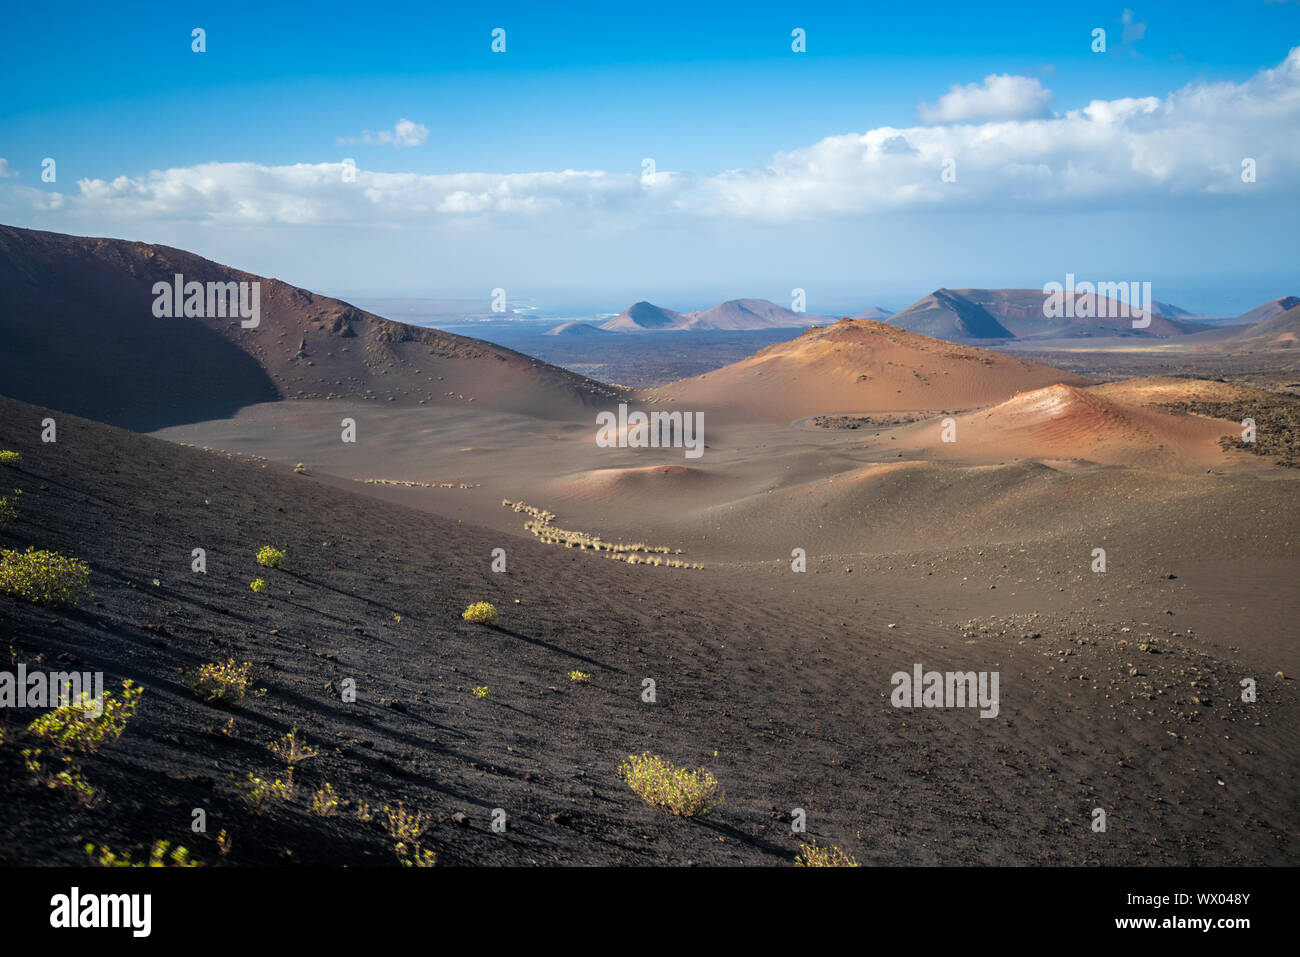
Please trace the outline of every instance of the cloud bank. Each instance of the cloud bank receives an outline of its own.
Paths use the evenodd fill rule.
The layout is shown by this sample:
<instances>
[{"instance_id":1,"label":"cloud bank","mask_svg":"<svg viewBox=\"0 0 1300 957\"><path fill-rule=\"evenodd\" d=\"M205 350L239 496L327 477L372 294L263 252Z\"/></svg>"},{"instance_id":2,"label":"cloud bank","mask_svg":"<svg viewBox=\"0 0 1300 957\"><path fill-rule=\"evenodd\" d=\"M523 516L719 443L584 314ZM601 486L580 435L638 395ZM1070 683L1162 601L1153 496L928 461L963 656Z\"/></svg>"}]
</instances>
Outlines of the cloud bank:
<instances>
[{"instance_id":1,"label":"cloud bank","mask_svg":"<svg viewBox=\"0 0 1300 957\"><path fill-rule=\"evenodd\" d=\"M1300 46L1280 64L1239 83L1191 83L1163 97L1099 100L1061 114L1043 117L1051 92L1024 77L989 76L982 83L955 87L924 111L921 125L832 136L778 156L768 165L702 175L664 171L644 180L639 170L429 174L377 172L339 162L270 166L249 162L209 163L110 179L82 179L67 193L0 183L0 209L8 219L37 217L54 229L63 218L81 223L181 220L210 225L429 225L494 219L515 224L530 216L581 228L627 229L717 220L780 223L860 217L882 212L934 209L988 212L1114 209L1253 198L1293 198L1300 194ZM426 141L429 130L405 120L372 140L397 146ZM1242 165L1252 159L1256 181L1243 182Z\"/></svg>"},{"instance_id":2,"label":"cloud bank","mask_svg":"<svg viewBox=\"0 0 1300 957\"><path fill-rule=\"evenodd\" d=\"M949 92L940 98L936 105L921 104L918 112L923 122L933 124L990 120L1023 119L1045 115L1051 100L1051 93L1035 78L1002 74L986 76L982 84L953 85Z\"/></svg>"}]
</instances>

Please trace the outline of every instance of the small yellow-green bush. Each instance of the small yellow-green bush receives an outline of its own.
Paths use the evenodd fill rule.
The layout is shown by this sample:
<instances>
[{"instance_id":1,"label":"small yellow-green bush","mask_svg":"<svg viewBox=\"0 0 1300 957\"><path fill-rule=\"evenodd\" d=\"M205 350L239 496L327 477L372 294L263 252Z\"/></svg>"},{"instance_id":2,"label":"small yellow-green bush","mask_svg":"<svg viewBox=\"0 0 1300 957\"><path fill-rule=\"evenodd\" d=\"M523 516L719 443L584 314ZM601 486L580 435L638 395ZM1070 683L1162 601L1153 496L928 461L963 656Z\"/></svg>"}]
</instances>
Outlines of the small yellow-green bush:
<instances>
[{"instance_id":1,"label":"small yellow-green bush","mask_svg":"<svg viewBox=\"0 0 1300 957\"><path fill-rule=\"evenodd\" d=\"M204 696L209 701L215 700L236 702L250 694L260 694L262 691L250 691L251 679L251 663L247 662L240 664L229 658L225 663L210 663L202 665L199 669L186 675L186 682L191 689Z\"/></svg>"},{"instance_id":2,"label":"small yellow-green bush","mask_svg":"<svg viewBox=\"0 0 1300 957\"><path fill-rule=\"evenodd\" d=\"M800 854L795 857L795 866L812 867L856 867L860 866L854 857L835 845L828 847L819 847L815 841L811 844L801 844Z\"/></svg>"},{"instance_id":3,"label":"small yellow-green bush","mask_svg":"<svg viewBox=\"0 0 1300 957\"><path fill-rule=\"evenodd\" d=\"M675 767L669 762L646 751L641 756L631 755L619 766L618 773L631 789L648 803L684 817L703 816L721 804L723 799L719 783L713 774L703 769L692 771Z\"/></svg>"},{"instance_id":4,"label":"small yellow-green bush","mask_svg":"<svg viewBox=\"0 0 1300 957\"><path fill-rule=\"evenodd\" d=\"M297 729L293 728L279 740L268 745L268 749L278 756L289 768L291 774L294 767L303 761L313 758L319 753L304 741L298 737Z\"/></svg>"},{"instance_id":5,"label":"small yellow-green bush","mask_svg":"<svg viewBox=\"0 0 1300 957\"><path fill-rule=\"evenodd\" d=\"M74 605L88 596L90 571L88 564L82 560L63 556L56 552L37 549L30 545L24 553L13 550L0 550L0 590L15 597L36 603L50 605Z\"/></svg>"},{"instance_id":6,"label":"small yellow-green bush","mask_svg":"<svg viewBox=\"0 0 1300 957\"><path fill-rule=\"evenodd\" d=\"M154 843L150 851L149 862L133 863L129 854L119 855L106 846L97 847L93 844L86 844L84 849L93 864L105 867L162 867L170 865L180 867L197 867L197 863L190 859L188 850L181 845L172 850L169 842L160 840Z\"/></svg>"},{"instance_id":7,"label":"small yellow-green bush","mask_svg":"<svg viewBox=\"0 0 1300 957\"><path fill-rule=\"evenodd\" d=\"M29 748L23 750L22 754L26 768L34 776L37 781L54 790L60 790L86 808L94 806L98 800L97 792L84 778L81 767L73 762L71 755L63 754L61 760L62 771L51 771L45 767L42 760L43 750L39 748Z\"/></svg>"},{"instance_id":8,"label":"small yellow-green bush","mask_svg":"<svg viewBox=\"0 0 1300 957\"><path fill-rule=\"evenodd\" d=\"M476 602L467 607L462 615L463 619L474 623L495 624L497 612L494 606L488 602Z\"/></svg>"},{"instance_id":9,"label":"small yellow-green bush","mask_svg":"<svg viewBox=\"0 0 1300 957\"><path fill-rule=\"evenodd\" d=\"M290 774L287 780L276 779L272 781L259 777L248 771L246 782L240 787L241 795L253 811L259 814L277 800L291 802L297 790Z\"/></svg>"},{"instance_id":10,"label":"small yellow-green bush","mask_svg":"<svg viewBox=\"0 0 1300 957\"><path fill-rule=\"evenodd\" d=\"M270 568L279 568L282 563L286 553L282 550L277 549L272 546L268 545L262 547L259 551L256 559L258 564Z\"/></svg>"},{"instance_id":11,"label":"small yellow-green bush","mask_svg":"<svg viewBox=\"0 0 1300 957\"><path fill-rule=\"evenodd\" d=\"M13 496L0 496L0 525L4 525L7 522L13 520L17 514L17 500L21 493L21 489L14 489Z\"/></svg>"},{"instance_id":12,"label":"small yellow-green bush","mask_svg":"<svg viewBox=\"0 0 1300 957\"><path fill-rule=\"evenodd\" d=\"M313 796L312 809L315 814L322 817L329 817L335 814L339 805L339 801L336 793L330 784L326 783L323 788L317 790Z\"/></svg>"},{"instance_id":13,"label":"small yellow-green bush","mask_svg":"<svg viewBox=\"0 0 1300 957\"><path fill-rule=\"evenodd\" d=\"M405 809L402 803L398 802L395 806L385 806L382 810L386 817L386 824L389 835L396 841L414 845L423 834L430 822L428 816L422 812L412 812Z\"/></svg>"},{"instance_id":14,"label":"small yellow-green bush","mask_svg":"<svg viewBox=\"0 0 1300 957\"><path fill-rule=\"evenodd\" d=\"M579 670L573 670L567 673L572 682L581 683L587 683L590 681L591 675Z\"/></svg>"},{"instance_id":15,"label":"small yellow-green bush","mask_svg":"<svg viewBox=\"0 0 1300 957\"><path fill-rule=\"evenodd\" d=\"M98 704L85 694L77 701L55 708L32 721L27 728L29 734L46 740L64 751L94 752L106 741L118 739L124 731L127 723L136 711L143 689L136 687L132 681L126 679L120 699L106 690Z\"/></svg>"},{"instance_id":16,"label":"small yellow-green bush","mask_svg":"<svg viewBox=\"0 0 1300 957\"><path fill-rule=\"evenodd\" d=\"M399 841L395 846L395 852L403 867L435 867L437 855L434 851L424 848L418 844L410 845Z\"/></svg>"},{"instance_id":17,"label":"small yellow-green bush","mask_svg":"<svg viewBox=\"0 0 1300 957\"><path fill-rule=\"evenodd\" d=\"M253 592L259 594L263 592L266 588L266 583L263 579L259 578L254 580L250 583L250 587Z\"/></svg>"},{"instance_id":18,"label":"small yellow-green bush","mask_svg":"<svg viewBox=\"0 0 1300 957\"><path fill-rule=\"evenodd\" d=\"M18 452L10 450L0 450L0 465L18 465L21 461L21 456Z\"/></svg>"}]
</instances>

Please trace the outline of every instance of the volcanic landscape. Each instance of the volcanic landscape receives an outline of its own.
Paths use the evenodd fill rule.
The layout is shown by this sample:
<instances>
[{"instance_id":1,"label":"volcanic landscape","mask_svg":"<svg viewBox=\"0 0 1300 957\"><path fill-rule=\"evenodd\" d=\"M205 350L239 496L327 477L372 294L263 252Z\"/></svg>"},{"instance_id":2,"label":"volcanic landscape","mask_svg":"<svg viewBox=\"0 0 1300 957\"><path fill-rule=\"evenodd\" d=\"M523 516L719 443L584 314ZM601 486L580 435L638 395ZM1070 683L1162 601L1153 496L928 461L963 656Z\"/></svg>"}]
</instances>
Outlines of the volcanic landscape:
<instances>
[{"instance_id":1,"label":"volcanic landscape","mask_svg":"<svg viewBox=\"0 0 1300 957\"><path fill-rule=\"evenodd\" d=\"M731 356L745 315L761 317L765 345L744 358L635 387L600 381L505 346L385 318L344 302L162 246L0 227L0 446L1 550L49 549L88 563L90 594L75 603L36 603L0 591L2 669L103 671L108 690L144 689L122 736L70 759L95 795L80 801L49 774L31 770L33 712L0 708L0 864L83 864L86 843L143 856L164 839L204 865L398 866L389 811L424 815L419 843L443 865L791 865L806 844L838 848L862 864L1296 864L1300 797L1300 657L1294 625L1300 530L1296 444L1300 435L1300 301L1280 300L1243 323L1206 330L1163 316L1147 337L1063 326L1029 336L1025 290L939 290L904 312L806 322L773 343L782 315L751 299L683 315L641 303L581 341L652 350L714 317ZM151 289L178 273L198 282L260 282L261 323L154 316ZM704 815L669 814L633 793L619 765L645 752L715 778L723 801ZM703 416L703 452L596 444L597 415L619 409ZM999 708L895 706L892 675L924 671L998 673ZM196 669L227 661L249 665L255 694L215 701L193 689ZM295 763L292 794L252 801L248 781L285 778L288 764L269 747L292 733L316 753ZM495 607L491 624L461 617L480 601ZM256 561L266 545L284 553L271 567ZM673 330L639 331L645 316Z\"/></svg>"}]
</instances>

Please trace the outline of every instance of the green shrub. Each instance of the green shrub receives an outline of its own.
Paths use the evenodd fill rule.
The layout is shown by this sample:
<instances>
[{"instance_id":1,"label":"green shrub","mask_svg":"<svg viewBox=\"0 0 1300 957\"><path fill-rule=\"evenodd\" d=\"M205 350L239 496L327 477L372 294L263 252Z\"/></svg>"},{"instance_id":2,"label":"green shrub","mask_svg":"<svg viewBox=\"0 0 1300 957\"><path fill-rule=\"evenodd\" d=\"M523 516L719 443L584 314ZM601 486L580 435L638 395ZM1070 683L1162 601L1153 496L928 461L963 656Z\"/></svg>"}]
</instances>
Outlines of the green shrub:
<instances>
[{"instance_id":1,"label":"green shrub","mask_svg":"<svg viewBox=\"0 0 1300 957\"><path fill-rule=\"evenodd\" d=\"M39 748L23 749L22 754L26 768L38 782L54 790L60 790L84 807L93 807L98 801L97 791L84 779L81 767L73 762L71 755L63 755L61 760L63 771L48 771L42 763L43 750Z\"/></svg>"},{"instance_id":2,"label":"green shrub","mask_svg":"<svg viewBox=\"0 0 1300 957\"><path fill-rule=\"evenodd\" d=\"M394 806L386 806L381 810L386 816L386 825L389 835L394 841L415 844L427 829L431 821L426 813L407 811L400 801Z\"/></svg>"},{"instance_id":3,"label":"green shrub","mask_svg":"<svg viewBox=\"0 0 1300 957\"><path fill-rule=\"evenodd\" d=\"M240 788L242 797L254 812L259 814L277 800L291 802L297 789L290 775L286 780L276 779L272 781L260 778L249 772L246 783Z\"/></svg>"},{"instance_id":4,"label":"green shrub","mask_svg":"<svg viewBox=\"0 0 1300 957\"><path fill-rule=\"evenodd\" d=\"M418 845L409 845L399 841L395 846L395 852L403 867L432 867L436 866L437 853Z\"/></svg>"},{"instance_id":5,"label":"green shrub","mask_svg":"<svg viewBox=\"0 0 1300 957\"><path fill-rule=\"evenodd\" d=\"M55 746L66 751L94 752L106 741L119 739L127 723L134 714L143 690L127 679L123 684L122 697L117 699L111 692L104 691L101 702L97 703L84 693L79 700L53 709L34 720L27 729L33 736L45 739Z\"/></svg>"},{"instance_id":6,"label":"green shrub","mask_svg":"<svg viewBox=\"0 0 1300 957\"><path fill-rule=\"evenodd\" d=\"M258 552L256 560L259 565L270 568L279 568L282 563L286 553L282 550L277 549L272 546L268 545L262 547Z\"/></svg>"},{"instance_id":7,"label":"green shrub","mask_svg":"<svg viewBox=\"0 0 1300 957\"><path fill-rule=\"evenodd\" d=\"M469 606L462 614L463 619L471 622L491 625L495 623L497 615L495 607L490 602L477 602Z\"/></svg>"},{"instance_id":8,"label":"green shrub","mask_svg":"<svg viewBox=\"0 0 1300 957\"><path fill-rule=\"evenodd\" d=\"M56 552L36 549L30 545L26 551L0 550L0 590L15 597L36 603L50 605L74 605L89 596L89 565L82 560L63 556Z\"/></svg>"},{"instance_id":9,"label":"green shrub","mask_svg":"<svg viewBox=\"0 0 1300 957\"><path fill-rule=\"evenodd\" d=\"M106 846L97 847L93 844L86 844L84 849L93 864L103 867L161 867L168 866L168 860L172 866L183 867L197 867L197 863L190 859L188 850L181 845L172 850L169 842L160 840L154 843L150 851L149 863L133 863L129 854L119 855Z\"/></svg>"},{"instance_id":10,"label":"green shrub","mask_svg":"<svg viewBox=\"0 0 1300 957\"><path fill-rule=\"evenodd\" d=\"M0 450L0 465L18 465L21 461L21 456L18 452L10 450Z\"/></svg>"},{"instance_id":11,"label":"green shrub","mask_svg":"<svg viewBox=\"0 0 1300 957\"><path fill-rule=\"evenodd\" d=\"M210 663L202 665L197 671L186 674L186 684L209 701L229 701L236 702L251 694L260 695L264 690L250 691L251 679L251 663L247 662L240 664L229 658L225 663Z\"/></svg>"},{"instance_id":12,"label":"green shrub","mask_svg":"<svg viewBox=\"0 0 1300 957\"><path fill-rule=\"evenodd\" d=\"M329 817L335 814L339 805L339 801L336 793L330 784L326 783L323 788L319 789L313 794L312 812L322 817Z\"/></svg>"},{"instance_id":13,"label":"green shrub","mask_svg":"<svg viewBox=\"0 0 1300 957\"><path fill-rule=\"evenodd\" d=\"M288 766L291 776L294 768L303 761L316 757L318 752L298 737L297 729L293 728L279 740L268 745L268 749L278 756Z\"/></svg>"},{"instance_id":14,"label":"green shrub","mask_svg":"<svg viewBox=\"0 0 1300 957\"><path fill-rule=\"evenodd\" d=\"M265 580L258 578L250 582L250 589L257 594L261 594L267 588Z\"/></svg>"},{"instance_id":15,"label":"green shrub","mask_svg":"<svg viewBox=\"0 0 1300 957\"><path fill-rule=\"evenodd\" d=\"M811 844L801 844L801 849L795 860L796 866L811 867L856 867L860 866L854 857L834 845L824 848L817 845L815 841Z\"/></svg>"},{"instance_id":16,"label":"green shrub","mask_svg":"<svg viewBox=\"0 0 1300 957\"><path fill-rule=\"evenodd\" d=\"M648 803L684 817L703 816L723 802L719 781L705 769L693 771L675 767L669 762L646 751L641 756L631 755L619 766L618 773L631 789Z\"/></svg>"},{"instance_id":17,"label":"green shrub","mask_svg":"<svg viewBox=\"0 0 1300 957\"><path fill-rule=\"evenodd\" d=\"M13 496L0 496L0 526L12 520L17 516L17 497L22 494L20 489L14 489Z\"/></svg>"}]
</instances>

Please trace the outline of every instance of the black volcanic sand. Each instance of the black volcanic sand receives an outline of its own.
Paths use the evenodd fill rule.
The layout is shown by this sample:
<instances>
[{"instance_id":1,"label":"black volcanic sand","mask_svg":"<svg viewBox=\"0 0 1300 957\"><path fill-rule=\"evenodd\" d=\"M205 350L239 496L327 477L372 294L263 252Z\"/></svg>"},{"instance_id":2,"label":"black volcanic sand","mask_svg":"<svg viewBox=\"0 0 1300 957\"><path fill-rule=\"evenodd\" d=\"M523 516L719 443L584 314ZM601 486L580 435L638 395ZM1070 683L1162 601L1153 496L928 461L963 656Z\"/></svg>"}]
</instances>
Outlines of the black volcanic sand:
<instances>
[{"instance_id":1,"label":"black volcanic sand","mask_svg":"<svg viewBox=\"0 0 1300 957\"><path fill-rule=\"evenodd\" d=\"M635 567L438 517L292 473L287 467L188 449L59 414L58 443L39 443L41 410L0 397L0 448L22 452L22 464L0 468L0 488L22 488L18 517L0 529L0 547L53 547L90 561L95 599L75 609L44 609L0 595L0 635L30 667L103 669L110 687L128 677L146 688L139 713L122 738L81 761L102 802L87 811L33 782L21 759L30 711L0 710L0 864L79 864L88 840L140 855L156 838L186 845L203 864L396 864L381 823L313 816L309 794L328 781L346 802L395 803L432 815L424 841L444 864L790 864L801 840L788 827L791 808L807 810L810 835L874 864L1294 864L1300 719L1295 682L1274 676L1265 654L1248 646L1228 664L1217 646L1167 623L1114 620L1106 607L1045 617L1002 611L995 592L984 591L959 629L902 620L887 577L858 564L859 591L817 587L830 568L795 577L782 568L681 570ZM718 775L727 801L704 820L678 819L641 803L615 775L621 757L645 749ZM895 710L888 705L889 675L916 662L941 670L999 670L1002 712L987 721L971 709ZM294 726L321 754L298 769L298 797L255 816L234 787L249 772L274 777L284 772L266 745ZM251 662L265 695L228 708L201 702L180 680L187 668L228 657ZM459 612L475 600L491 600L502 613L495 629L461 621ZM253 555L266 543L288 550L282 570L259 569ZM1258 679L1259 702L1242 704L1237 685L1243 675ZM358 682L358 703L342 704L336 689L349 676ZM207 809L208 835L190 833L192 809ZM509 572L490 572L492 548L507 548ZM192 548L207 549L207 575L190 572ZM657 681L658 703L641 702L645 677ZM1096 806L1108 814L1106 834L1089 827ZM213 839L224 827L234 848L223 858ZM490 830L493 808L507 811L507 831ZM569 682L572 668L591 673L590 685ZM258 596L247 585L258 576L270 587Z\"/></svg>"},{"instance_id":2,"label":"black volcanic sand","mask_svg":"<svg viewBox=\"0 0 1300 957\"><path fill-rule=\"evenodd\" d=\"M1227 381L1238 385L1295 395L1300 388L1300 371L1295 354L1285 349L1232 352L1205 349L1177 339L1156 342L1112 339L1035 342L999 345L994 349L1105 382L1134 378L1165 375Z\"/></svg>"},{"instance_id":3,"label":"black volcanic sand","mask_svg":"<svg viewBox=\"0 0 1300 957\"><path fill-rule=\"evenodd\" d=\"M1241 421L1249 417L1255 420L1258 434L1254 442L1243 442L1239 436L1229 435L1220 440L1221 447L1240 449L1257 455L1275 457L1276 464L1292 468L1300 467L1300 399L1280 395L1271 401L1239 402L1184 402L1164 404L1160 407L1179 412L1187 412L1236 421Z\"/></svg>"}]
</instances>

